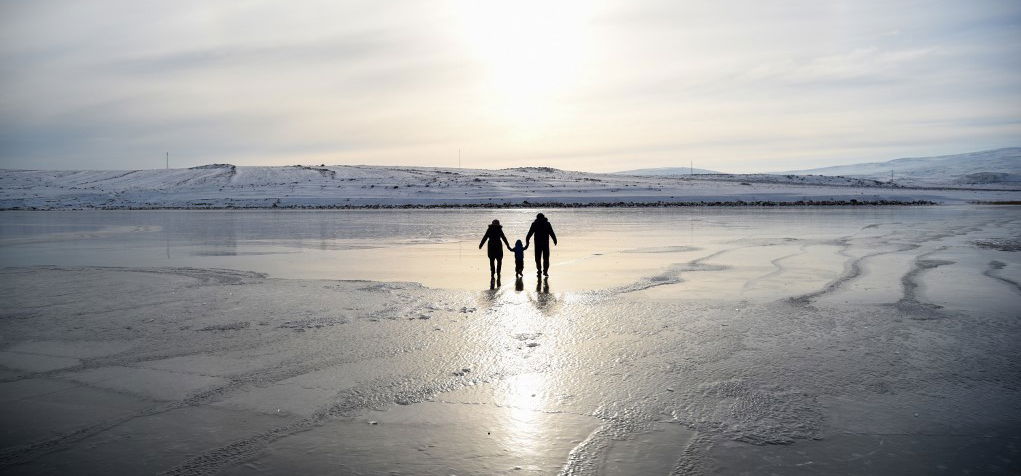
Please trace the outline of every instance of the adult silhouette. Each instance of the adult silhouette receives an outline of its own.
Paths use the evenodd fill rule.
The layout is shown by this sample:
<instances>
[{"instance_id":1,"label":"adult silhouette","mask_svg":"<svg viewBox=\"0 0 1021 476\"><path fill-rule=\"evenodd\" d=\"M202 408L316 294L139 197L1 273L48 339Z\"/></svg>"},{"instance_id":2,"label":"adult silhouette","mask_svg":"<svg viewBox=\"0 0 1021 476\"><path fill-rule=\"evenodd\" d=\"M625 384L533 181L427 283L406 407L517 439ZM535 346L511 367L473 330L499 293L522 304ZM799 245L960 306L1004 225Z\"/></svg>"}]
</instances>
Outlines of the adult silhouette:
<instances>
[{"instance_id":1,"label":"adult silhouette","mask_svg":"<svg viewBox=\"0 0 1021 476\"><path fill-rule=\"evenodd\" d=\"M552 227L549 222L542 213L538 213L535 220L532 223L526 236L526 243L530 242L532 236L535 235L535 260L537 271L537 276L548 276L549 260L550 253L549 240L552 239L554 245L557 245L557 239Z\"/></svg>"},{"instance_id":2,"label":"adult silhouette","mask_svg":"<svg viewBox=\"0 0 1021 476\"><path fill-rule=\"evenodd\" d=\"M499 285L499 281L502 265L503 251L504 245L510 247L509 243L502 230L499 220L493 220L489 226L479 245L480 250L487 240L489 241L487 252L490 264L491 277L496 277L496 284ZM503 244L499 243L502 239Z\"/></svg>"}]
</instances>

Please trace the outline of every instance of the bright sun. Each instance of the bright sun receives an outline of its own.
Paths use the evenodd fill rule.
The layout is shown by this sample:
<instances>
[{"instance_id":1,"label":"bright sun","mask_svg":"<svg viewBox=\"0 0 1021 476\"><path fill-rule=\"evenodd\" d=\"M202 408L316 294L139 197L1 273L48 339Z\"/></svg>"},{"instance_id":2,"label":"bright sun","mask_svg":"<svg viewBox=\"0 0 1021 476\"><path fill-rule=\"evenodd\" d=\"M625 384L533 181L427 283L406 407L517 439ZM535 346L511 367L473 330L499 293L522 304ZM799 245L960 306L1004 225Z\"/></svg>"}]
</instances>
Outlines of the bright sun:
<instances>
[{"instance_id":1,"label":"bright sun","mask_svg":"<svg viewBox=\"0 0 1021 476\"><path fill-rule=\"evenodd\" d=\"M589 13L586 2L576 1L549 2L533 0L505 1L467 1L456 2L457 12L467 46L477 60L484 64L488 75L488 82L495 104L514 126L537 125L549 121L556 113L554 105L557 95L569 89L578 79L580 66L589 48L585 28Z\"/></svg>"}]
</instances>

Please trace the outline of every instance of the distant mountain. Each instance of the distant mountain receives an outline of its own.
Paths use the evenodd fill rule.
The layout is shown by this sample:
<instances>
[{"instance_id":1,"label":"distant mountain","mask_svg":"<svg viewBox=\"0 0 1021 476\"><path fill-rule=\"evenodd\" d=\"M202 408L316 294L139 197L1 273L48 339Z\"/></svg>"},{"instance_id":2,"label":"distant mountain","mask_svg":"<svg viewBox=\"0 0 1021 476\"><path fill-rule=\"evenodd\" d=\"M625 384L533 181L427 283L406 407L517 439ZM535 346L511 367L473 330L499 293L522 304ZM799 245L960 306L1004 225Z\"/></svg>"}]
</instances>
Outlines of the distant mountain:
<instances>
[{"instance_id":1,"label":"distant mountain","mask_svg":"<svg viewBox=\"0 0 1021 476\"><path fill-rule=\"evenodd\" d=\"M1021 146L962 154L930 157L896 159L884 162L854 164L784 172L778 174L842 176L873 179L886 182L892 179L896 183L919 185L931 185L1021 184Z\"/></svg>"},{"instance_id":2,"label":"distant mountain","mask_svg":"<svg viewBox=\"0 0 1021 476\"><path fill-rule=\"evenodd\" d=\"M720 174L721 172L706 169L685 167L667 167L665 168L656 168L638 169L616 172L616 174L624 175L645 176L664 176L700 174Z\"/></svg>"}]
</instances>

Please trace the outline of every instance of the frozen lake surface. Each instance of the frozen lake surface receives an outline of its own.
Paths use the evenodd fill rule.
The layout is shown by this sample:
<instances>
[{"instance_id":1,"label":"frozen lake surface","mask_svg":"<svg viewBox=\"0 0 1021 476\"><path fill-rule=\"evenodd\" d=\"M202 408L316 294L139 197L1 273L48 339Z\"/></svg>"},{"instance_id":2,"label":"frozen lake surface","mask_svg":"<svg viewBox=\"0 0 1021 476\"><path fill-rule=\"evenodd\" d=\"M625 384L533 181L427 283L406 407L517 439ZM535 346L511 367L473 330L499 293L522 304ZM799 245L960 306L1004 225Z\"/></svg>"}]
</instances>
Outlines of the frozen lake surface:
<instances>
[{"instance_id":1,"label":"frozen lake surface","mask_svg":"<svg viewBox=\"0 0 1021 476\"><path fill-rule=\"evenodd\" d=\"M0 216L0 263L4 266L75 266L223 268L265 273L274 278L305 279L350 279L415 282L434 288L477 289L489 287L488 261L477 245L491 219L499 219L509 240L524 239L535 210L285 211L206 211L6 212ZM778 298L776 284L812 289L818 280L804 279L811 272L824 281L841 272L843 238L854 238L863 243L893 246L897 236L912 239L925 233L941 233L949 227L985 226L985 230L958 234L970 247L975 240L1016 238L1018 207L932 207L794 208L563 209L552 212L554 227L563 243L552 250L553 291L589 291L631 284L670 271L669 266L725 251L710 262L730 266L722 281L733 281L734 271L765 274L783 268L786 274L775 273L740 287L742 294L754 294L764 287L768 298ZM505 259L506 277L513 281L513 259L509 251ZM526 269L535 274L531 250L526 252ZM728 290L711 286L704 289L709 295ZM688 284L702 286L709 275ZM774 264L771 259L794 254Z\"/></svg>"},{"instance_id":2,"label":"frozen lake surface","mask_svg":"<svg viewBox=\"0 0 1021 476\"><path fill-rule=\"evenodd\" d=\"M523 239L535 210L7 212L0 214L0 351L0 468L8 474L136 473L665 474L1013 474L1021 471L1021 359L1021 207L941 206L922 207L765 209L587 209L546 211L561 242L553 251L550 280L538 281L528 252L523 282L514 281L512 253L505 256L502 287L491 283L479 240L490 220L499 218L509 239Z\"/></svg>"}]
</instances>

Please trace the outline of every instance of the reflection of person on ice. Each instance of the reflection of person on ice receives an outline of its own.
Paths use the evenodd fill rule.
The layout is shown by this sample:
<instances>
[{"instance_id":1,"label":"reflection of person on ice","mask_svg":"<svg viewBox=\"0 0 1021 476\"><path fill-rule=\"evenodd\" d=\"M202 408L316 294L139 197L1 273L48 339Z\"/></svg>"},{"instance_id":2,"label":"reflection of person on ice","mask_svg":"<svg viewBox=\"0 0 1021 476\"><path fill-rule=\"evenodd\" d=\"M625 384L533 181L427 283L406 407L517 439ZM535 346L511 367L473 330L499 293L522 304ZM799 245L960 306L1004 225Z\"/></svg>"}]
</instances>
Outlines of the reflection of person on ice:
<instances>
[{"instance_id":1,"label":"reflection of person on ice","mask_svg":"<svg viewBox=\"0 0 1021 476\"><path fill-rule=\"evenodd\" d=\"M489 243L487 252L490 264L491 277L494 276L499 279L502 266L503 248L501 241L509 248L510 246L508 241L502 230L499 220L494 220L488 228L478 247L481 249L488 239Z\"/></svg>"},{"instance_id":2,"label":"reflection of person on ice","mask_svg":"<svg viewBox=\"0 0 1021 476\"><path fill-rule=\"evenodd\" d=\"M550 249L548 240L552 239L553 245L557 245L557 239L551 225L542 213L539 213L531 225L526 237L526 246L530 242L531 236L535 235L535 259L537 270L537 276L548 276Z\"/></svg>"}]
</instances>

